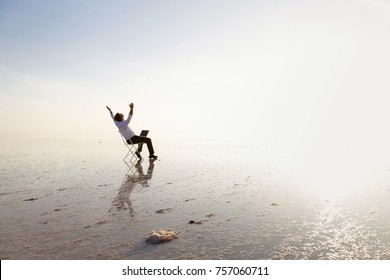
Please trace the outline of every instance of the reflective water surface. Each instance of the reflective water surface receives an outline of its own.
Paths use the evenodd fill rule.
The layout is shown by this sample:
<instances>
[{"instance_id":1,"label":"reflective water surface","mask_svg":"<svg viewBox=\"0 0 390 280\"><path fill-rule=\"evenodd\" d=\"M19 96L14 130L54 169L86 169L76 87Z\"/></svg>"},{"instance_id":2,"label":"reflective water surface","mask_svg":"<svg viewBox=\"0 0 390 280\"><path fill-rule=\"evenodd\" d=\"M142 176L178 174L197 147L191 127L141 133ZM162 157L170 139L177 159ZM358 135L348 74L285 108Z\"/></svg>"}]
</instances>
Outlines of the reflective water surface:
<instances>
[{"instance_id":1,"label":"reflective water surface","mask_svg":"<svg viewBox=\"0 0 390 280\"><path fill-rule=\"evenodd\" d=\"M0 169L1 178L0 195L0 259L390 259L390 166L382 166L362 177L363 168L355 167L356 173L349 169L331 168L315 169L318 164L293 158L282 149L277 152L256 144L250 145L237 142L196 141L154 142L159 159L155 161L144 160L129 170L121 160L126 151L120 141L103 141L67 140L62 142L43 140L24 144L11 140L2 142ZM146 243L145 238L152 230L169 229L178 232L178 238L170 242L156 245Z\"/></svg>"}]
</instances>

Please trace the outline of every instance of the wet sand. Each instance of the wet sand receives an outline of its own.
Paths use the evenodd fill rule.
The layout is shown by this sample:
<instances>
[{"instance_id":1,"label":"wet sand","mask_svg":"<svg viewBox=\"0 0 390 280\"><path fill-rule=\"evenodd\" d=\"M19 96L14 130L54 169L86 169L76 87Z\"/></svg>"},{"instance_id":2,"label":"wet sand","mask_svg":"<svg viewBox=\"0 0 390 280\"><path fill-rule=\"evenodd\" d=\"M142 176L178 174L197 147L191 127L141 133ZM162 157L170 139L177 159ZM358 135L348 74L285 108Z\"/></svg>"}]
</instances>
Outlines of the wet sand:
<instances>
[{"instance_id":1,"label":"wet sand","mask_svg":"<svg viewBox=\"0 0 390 280\"><path fill-rule=\"evenodd\" d=\"M386 259L390 259L390 167L383 166L374 178L347 192L338 192L335 186L328 194L325 187L318 188L312 180L306 180L305 174L295 172L293 163L283 156L283 151L276 159L268 148L257 145L244 145L238 142L192 141L178 141L174 143L154 142L160 159L151 163L147 158L130 172L122 161L125 151L119 139L104 141L38 141L21 146L12 141L3 143L1 152L0 221L0 259ZM177 232L178 238L162 244L147 244L145 240L151 230L170 229Z\"/></svg>"}]
</instances>

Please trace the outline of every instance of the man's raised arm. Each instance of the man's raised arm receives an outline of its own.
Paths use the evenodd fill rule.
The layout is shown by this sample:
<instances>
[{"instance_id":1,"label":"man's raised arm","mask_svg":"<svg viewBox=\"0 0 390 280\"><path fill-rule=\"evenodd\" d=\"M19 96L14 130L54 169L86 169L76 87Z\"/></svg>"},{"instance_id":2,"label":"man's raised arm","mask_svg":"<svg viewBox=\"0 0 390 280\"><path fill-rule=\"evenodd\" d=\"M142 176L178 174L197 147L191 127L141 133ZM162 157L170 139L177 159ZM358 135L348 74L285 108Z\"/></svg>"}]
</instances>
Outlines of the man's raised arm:
<instances>
[{"instance_id":1,"label":"man's raised arm","mask_svg":"<svg viewBox=\"0 0 390 280\"><path fill-rule=\"evenodd\" d=\"M130 110L129 116L130 114L132 117L133 113L134 104L132 103L129 104Z\"/></svg>"},{"instance_id":2,"label":"man's raised arm","mask_svg":"<svg viewBox=\"0 0 390 280\"><path fill-rule=\"evenodd\" d=\"M106 107L109 111L112 118L113 116L113 115L112 111L109 106L107 106Z\"/></svg>"}]
</instances>

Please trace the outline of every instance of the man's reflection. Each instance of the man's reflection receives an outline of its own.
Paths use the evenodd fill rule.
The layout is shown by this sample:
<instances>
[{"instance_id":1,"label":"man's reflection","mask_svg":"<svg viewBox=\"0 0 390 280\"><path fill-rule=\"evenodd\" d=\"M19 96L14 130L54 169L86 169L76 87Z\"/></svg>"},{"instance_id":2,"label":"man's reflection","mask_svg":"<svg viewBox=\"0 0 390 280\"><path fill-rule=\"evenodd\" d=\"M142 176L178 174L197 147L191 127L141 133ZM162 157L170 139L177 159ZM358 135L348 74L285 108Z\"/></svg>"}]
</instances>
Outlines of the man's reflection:
<instances>
[{"instance_id":1,"label":"man's reflection","mask_svg":"<svg viewBox=\"0 0 390 280\"><path fill-rule=\"evenodd\" d=\"M144 173L143 168L141 164L141 159L135 165L135 170L129 170L124 177L122 181L121 186L118 193L115 198L112 205L118 210L124 210L128 209L130 213L131 217L133 217L133 209L131 203L130 197L132 192L137 184L141 184L142 187L150 187L148 182L152 177L154 166L154 159L150 159L148 169L146 174Z\"/></svg>"}]
</instances>

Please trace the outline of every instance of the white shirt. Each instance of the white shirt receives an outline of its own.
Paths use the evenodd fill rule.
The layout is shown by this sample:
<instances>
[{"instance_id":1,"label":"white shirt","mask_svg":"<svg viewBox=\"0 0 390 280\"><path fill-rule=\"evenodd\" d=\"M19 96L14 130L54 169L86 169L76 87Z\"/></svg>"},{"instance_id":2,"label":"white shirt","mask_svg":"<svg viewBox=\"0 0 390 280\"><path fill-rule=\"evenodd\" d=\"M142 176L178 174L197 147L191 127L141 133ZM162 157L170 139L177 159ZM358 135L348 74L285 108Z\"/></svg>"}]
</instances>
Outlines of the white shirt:
<instances>
[{"instance_id":1,"label":"white shirt","mask_svg":"<svg viewBox=\"0 0 390 280\"><path fill-rule=\"evenodd\" d=\"M133 130L128 126L130 121L132 117L133 116L129 114L127 119L119 122L115 120L113 115L111 112L111 116L120 133L124 139L128 140L132 138L135 134Z\"/></svg>"}]
</instances>

